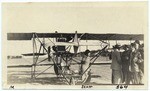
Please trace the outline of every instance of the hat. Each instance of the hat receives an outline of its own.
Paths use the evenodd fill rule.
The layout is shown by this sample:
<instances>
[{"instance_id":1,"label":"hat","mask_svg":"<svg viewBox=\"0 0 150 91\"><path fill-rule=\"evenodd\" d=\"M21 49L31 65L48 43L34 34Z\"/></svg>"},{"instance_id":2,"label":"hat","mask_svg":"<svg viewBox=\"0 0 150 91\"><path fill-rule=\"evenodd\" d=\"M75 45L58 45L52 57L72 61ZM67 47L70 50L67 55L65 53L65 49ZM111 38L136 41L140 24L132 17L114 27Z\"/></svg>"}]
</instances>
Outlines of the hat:
<instances>
[{"instance_id":1,"label":"hat","mask_svg":"<svg viewBox=\"0 0 150 91\"><path fill-rule=\"evenodd\" d=\"M122 46L123 49L128 48L130 48L130 46L125 44L125 45Z\"/></svg>"},{"instance_id":2,"label":"hat","mask_svg":"<svg viewBox=\"0 0 150 91\"><path fill-rule=\"evenodd\" d=\"M131 43L131 47L135 47L137 45L135 43Z\"/></svg>"},{"instance_id":3,"label":"hat","mask_svg":"<svg viewBox=\"0 0 150 91\"><path fill-rule=\"evenodd\" d=\"M139 40L135 40L135 43L140 44L140 41Z\"/></svg>"},{"instance_id":4,"label":"hat","mask_svg":"<svg viewBox=\"0 0 150 91\"><path fill-rule=\"evenodd\" d=\"M122 47L120 45L116 44L117 45L113 46L113 49L120 49Z\"/></svg>"},{"instance_id":5,"label":"hat","mask_svg":"<svg viewBox=\"0 0 150 91\"><path fill-rule=\"evenodd\" d=\"M88 55L89 52L90 54L90 50L87 49L84 53L86 55Z\"/></svg>"}]
</instances>

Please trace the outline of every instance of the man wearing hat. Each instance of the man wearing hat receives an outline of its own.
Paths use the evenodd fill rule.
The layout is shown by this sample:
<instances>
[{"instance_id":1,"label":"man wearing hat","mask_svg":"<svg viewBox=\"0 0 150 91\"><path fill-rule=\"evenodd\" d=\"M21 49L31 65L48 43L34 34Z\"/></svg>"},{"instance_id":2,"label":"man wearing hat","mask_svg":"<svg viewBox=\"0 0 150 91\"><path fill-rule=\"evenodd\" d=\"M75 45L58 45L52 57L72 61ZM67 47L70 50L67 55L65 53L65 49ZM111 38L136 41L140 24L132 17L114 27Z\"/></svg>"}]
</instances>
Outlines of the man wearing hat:
<instances>
[{"instance_id":1,"label":"man wearing hat","mask_svg":"<svg viewBox=\"0 0 150 91\"><path fill-rule=\"evenodd\" d=\"M121 56L122 66L123 80L122 78L123 83L128 84L130 83L129 78L130 74L129 70L129 66L130 60L129 62L130 57L129 59L130 53L129 47L131 46L127 45L124 45L123 48L124 50Z\"/></svg>"},{"instance_id":2,"label":"man wearing hat","mask_svg":"<svg viewBox=\"0 0 150 91\"><path fill-rule=\"evenodd\" d=\"M135 48L138 50L140 46L140 41L139 40L135 40L134 45L135 43Z\"/></svg>"},{"instance_id":3,"label":"man wearing hat","mask_svg":"<svg viewBox=\"0 0 150 91\"><path fill-rule=\"evenodd\" d=\"M122 76L121 63L121 58L119 50L120 50L120 45L117 45L113 46L113 51L111 55L112 59L111 67L112 71L112 84L120 84L122 81Z\"/></svg>"}]
</instances>

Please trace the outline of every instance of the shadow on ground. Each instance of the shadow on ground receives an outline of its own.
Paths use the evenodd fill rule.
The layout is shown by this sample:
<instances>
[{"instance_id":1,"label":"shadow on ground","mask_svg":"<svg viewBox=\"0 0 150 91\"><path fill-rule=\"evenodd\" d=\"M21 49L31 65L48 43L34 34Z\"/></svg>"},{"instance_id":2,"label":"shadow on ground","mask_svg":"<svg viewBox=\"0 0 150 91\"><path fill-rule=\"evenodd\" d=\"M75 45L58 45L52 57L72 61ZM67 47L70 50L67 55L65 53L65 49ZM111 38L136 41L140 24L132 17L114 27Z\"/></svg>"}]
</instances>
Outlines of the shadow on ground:
<instances>
[{"instance_id":1,"label":"shadow on ground","mask_svg":"<svg viewBox=\"0 0 150 91\"><path fill-rule=\"evenodd\" d=\"M55 77L57 76L53 77L38 77L34 79L31 79L31 77L29 77L30 75L23 73L22 73L23 76L19 76L22 74L20 74L16 75L18 74L12 74L10 75L9 73L8 78L8 84L30 84L37 85L35 84L44 85L67 85L67 81L66 83L65 79L59 78ZM98 83L94 82L88 82L90 83L86 83L86 85L100 85ZM76 85L80 85L83 83L79 82L77 83L76 84Z\"/></svg>"}]
</instances>

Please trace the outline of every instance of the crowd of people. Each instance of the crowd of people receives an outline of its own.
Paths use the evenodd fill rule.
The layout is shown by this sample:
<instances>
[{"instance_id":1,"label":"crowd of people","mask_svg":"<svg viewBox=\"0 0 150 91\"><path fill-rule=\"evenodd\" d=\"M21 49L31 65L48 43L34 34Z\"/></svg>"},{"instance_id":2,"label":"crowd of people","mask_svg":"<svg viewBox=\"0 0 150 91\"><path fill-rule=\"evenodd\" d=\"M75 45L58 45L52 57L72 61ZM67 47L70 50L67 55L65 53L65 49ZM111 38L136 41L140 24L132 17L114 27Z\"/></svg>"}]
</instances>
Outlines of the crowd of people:
<instances>
[{"instance_id":1,"label":"crowd of people","mask_svg":"<svg viewBox=\"0 0 150 91\"><path fill-rule=\"evenodd\" d=\"M144 68L144 44L140 44L140 41L138 40L134 40L136 41L130 44L131 45L126 45L122 46L118 45L113 46L113 51L111 53L110 58L112 61L111 65L112 73L112 84L143 84ZM122 47L125 50L122 52L120 52L120 48Z\"/></svg>"}]
</instances>

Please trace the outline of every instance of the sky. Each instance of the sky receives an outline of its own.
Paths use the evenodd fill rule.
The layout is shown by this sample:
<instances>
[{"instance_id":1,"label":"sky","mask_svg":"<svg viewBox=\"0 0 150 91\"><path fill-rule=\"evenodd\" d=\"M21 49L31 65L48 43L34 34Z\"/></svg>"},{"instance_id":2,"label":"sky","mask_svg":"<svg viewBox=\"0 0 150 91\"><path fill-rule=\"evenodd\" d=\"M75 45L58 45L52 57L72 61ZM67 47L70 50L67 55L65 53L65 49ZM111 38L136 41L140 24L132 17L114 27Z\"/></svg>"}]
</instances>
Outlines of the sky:
<instances>
[{"instance_id":1,"label":"sky","mask_svg":"<svg viewBox=\"0 0 150 91\"><path fill-rule=\"evenodd\" d=\"M109 33L130 34L144 34L147 29L147 3L145 2L101 2L91 3L93 2L87 3L33 3L29 2L31 3L3 3L2 6L2 34L4 40L3 41L7 46L6 48L8 53L6 54L19 54L23 52L31 52L32 48L32 41L7 41L6 33L9 32L24 32L28 33L32 32L43 33L54 33L55 31L68 33L72 33L76 31L78 31L78 33Z\"/></svg>"}]
</instances>

